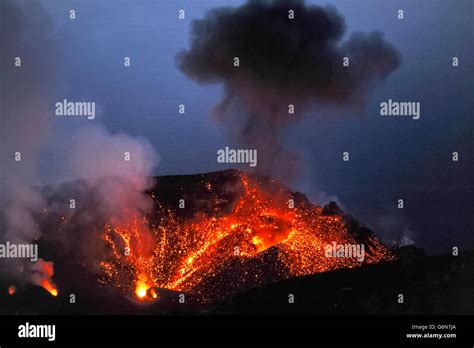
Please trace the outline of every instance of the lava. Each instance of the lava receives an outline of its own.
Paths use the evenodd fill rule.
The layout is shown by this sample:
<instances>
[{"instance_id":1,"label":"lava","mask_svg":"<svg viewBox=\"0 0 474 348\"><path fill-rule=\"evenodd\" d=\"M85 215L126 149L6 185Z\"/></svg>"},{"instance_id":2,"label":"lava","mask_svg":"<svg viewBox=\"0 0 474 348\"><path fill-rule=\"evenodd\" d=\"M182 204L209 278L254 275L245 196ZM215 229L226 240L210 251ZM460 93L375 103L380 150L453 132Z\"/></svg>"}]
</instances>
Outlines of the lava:
<instances>
[{"instance_id":1,"label":"lava","mask_svg":"<svg viewBox=\"0 0 474 348\"><path fill-rule=\"evenodd\" d=\"M147 286L145 284L139 283L137 285L136 291L135 291L138 298L144 298L146 296L147 292Z\"/></svg>"},{"instance_id":2,"label":"lava","mask_svg":"<svg viewBox=\"0 0 474 348\"><path fill-rule=\"evenodd\" d=\"M15 294L16 290L16 287L13 285L12 285L8 287L8 291L7 289L9 295L11 295Z\"/></svg>"},{"instance_id":3,"label":"lava","mask_svg":"<svg viewBox=\"0 0 474 348\"><path fill-rule=\"evenodd\" d=\"M150 289L150 294L153 299L156 299L158 296L157 291L156 293L155 289L151 288L153 289Z\"/></svg>"},{"instance_id":4,"label":"lava","mask_svg":"<svg viewBox=\"0 0 474 348\"><path fill-rule=\"evenodd\" d=\"M45 261L41 258L33 265L32 274L32 280L34 284L42 287L52 295L56 297L58 294L58 290L51 278L53 277L54 273L54 267L53 262L49 261Z\"/></svg>"},{"instance_id":5,"label":"lava","mask_svg":"<svg viewBox=\"0 0 474 348\"><path fill-rule=\"evenodd\" d=\"M51 280L45 279L41 282L41 284L40 285L53 296L55 297L58 295L58 291L55 285Z\"/></svg>"},{"instance_id":6,"label":"lava","mask_svg":"<svg viewBox=\"0 0 474 348\"><path fill-rule=\"evenodd\" d=\"M152 286L144 275L140 275L136 285L135 292L136 297L141 300L149 299L151 298L156 299L157 297L156 291L152 288Z\"/></svg>"},{"instance_id":7,"label":"lava","mask_svg":"<svg viewBox=\"0 0 474 348\"><path fill-rule=\"evenodd\" d=\"M324 272L342 268L353 268L361 265L394 260L392 253L372 236L365 238L366 254L362 262L354 258L327 258L323 247L334 242L338 244L357 244L356 237L348 231L344 218L338 215L328 216L322 214L322 208L308 203L301 203L293 207L287 203L293 199L293 194L280 187L276 192L262 188L261 184L244 174L239 175L239 185L242 192L229 210L213 209L196 213L192 219L179 219L173 211L157 203L161 216L157 221L149 222L146 217L132 216L117 222L105 224L102 237L109 246L110 252L100 265L104 275L104 282L114 284L126 294L135 293L136 299L151 300L158 298L154 288L162 288L190 293L204 302L212 301L251 287L292 277ZM214 193L214 199L217 203L220 198L218 193ZM208 191L215 185L204 183Z\"/></svg>"}]
</instances>

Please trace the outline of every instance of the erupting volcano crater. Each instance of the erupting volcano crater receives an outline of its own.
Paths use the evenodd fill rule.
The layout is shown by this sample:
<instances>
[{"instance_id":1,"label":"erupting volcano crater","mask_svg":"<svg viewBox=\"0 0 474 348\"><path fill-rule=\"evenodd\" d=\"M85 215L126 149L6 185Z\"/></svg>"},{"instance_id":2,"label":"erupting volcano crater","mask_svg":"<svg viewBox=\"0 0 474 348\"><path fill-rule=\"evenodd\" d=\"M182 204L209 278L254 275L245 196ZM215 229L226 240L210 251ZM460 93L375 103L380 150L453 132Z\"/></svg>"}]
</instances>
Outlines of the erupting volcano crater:
<instances>
[{"instance_id":1,"label":"erupting volcano crater","mask_svg":"<svg viewBox=\"0 0 474 348\"><path fill-rule=\"evenodd\" d=\"M119 294L134 304L149 304L161 301L163 297L175 297L177 303L183 294L196 305L204 307L242 291L287 279L345 268L355 268L363 265L396 260L391 251L375 238L372 232L344 213L333 202L323 207L310 203L304 194L292 192L275 180L234 170L206 174L158 177L154 179L153 188L144 193L151 206L141 213L125 208L119 218L106 220L94 207L94 193L84 189L84 181L71 182L45 190L45 195L53 208L56 202L67 201L67 197L77 197L77 202L87 202L71 213L52 209L45 211L41 219L45 230L54 230L43 243L49 259L53 261L57 270L54 279L61 295L61 284L66 287L70 286L61 277L72 278L65 269L72 265L85 271L89 280L94 279L95 287ZM355 257L328 257L325 247L335 245L363 245L365 250L363 259ZM71 248L71 235L75 242Z\"/></svg>"},{"instance_id":2,"label":"erupting volcano crater","mask_svg":"<svg viewBox=\"0 0 474 348\"><path fill-rule=\"evenodd\" d=\"M347 226L349 222L341 213L332 213L312 204L301 194L294 194L273 180L260 178L232 170L223 172L197 176L178 185L174 194L160 194L160 179L151 195L155 204L152 216L146 217L129 216L119 224L105 223L101 236L111 250L100 264L102 282L116 286L127 295L134 293L139 300L152 300L158 297L155 287L193 294L201 302L214 301L239 291L288 278L339 269L392 260L392 254L369 233L362 235ZM364 244L368 252L362 262L354 258L328 258L323 247L334 242L338 244Z\"/></svg>"}]
</instances>

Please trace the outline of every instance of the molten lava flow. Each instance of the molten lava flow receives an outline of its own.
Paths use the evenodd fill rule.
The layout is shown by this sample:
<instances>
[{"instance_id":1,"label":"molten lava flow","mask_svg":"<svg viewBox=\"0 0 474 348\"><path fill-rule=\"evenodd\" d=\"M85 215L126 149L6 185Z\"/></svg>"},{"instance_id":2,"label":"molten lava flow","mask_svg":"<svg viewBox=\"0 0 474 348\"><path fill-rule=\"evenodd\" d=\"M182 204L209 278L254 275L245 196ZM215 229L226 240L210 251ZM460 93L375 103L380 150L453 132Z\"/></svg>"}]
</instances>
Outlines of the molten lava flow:
<instances>
[{"instance_id":1,"label":"molten lava flow","mask_svg":"<svg viewBox=\"0 0 474 348\"><path fill-rule=\"evenodd\" d=\"M54 267L53 262L44 261L41 257L33 266L32 279L33 283L44 288L46 290L53 296L57 296L58 292L57 287L51 279L54 274Z\"/></svg>"},{"instance_id":2,"label":"molten lava flow","mask_svg":"<svg viewBox=\"0 0 474 348\"><path fill-rule=\"evenodd\" d=\"M153 299L156 299L158 296L157 292L153 289L152 290L151 288L150 293Z\"/></svg>"},{"instance_id":3,"label":"molten lava flow","mask_svg":"<svg viewBox=\"0 0 474 348\"><path fill-rule=\"evenodd\" d=\"M125 293L135 292L137 299L148 300L157 298L154 288L164 288L191 293L205 302L212 301L238 291L273 281L343 268L353 268L361 265L393 260L391 252L371 236L364 239L366 254L362 262L354 258L327 258L324 251L325 246L334 242L338 244L357 244L355 236L348 232L344 219L340 216L326 216L322 214L322 208L308 203L303 203L290 208L288 202L294 196L282 188L266 191L259 184L241 173L239 183L242 193L232 207L226 211L212 208L198 213L190 220L178 219L173 211L160 206L161 218L151 223L142 217L132 216L121 221L107 224L102 237L110 247L110 255L101 263L105 282L112 282ZM219 192L212 195L216 203L220 201ZM203 183L209 191L216 185Z\"/></svg>"},{"instance_id":4,"label":"molten lava flow","mask_svg":"<svg viewBox=\"0 0 474 348\"><path fill-rule=\"evenodd\" d=\"M44 279L41 283L40 285L53 296L55 297L58 295L58 291L56 287L53 282L47 279Z\"/></svg>"},{"instance_id":5,"label":"molten lava flow","mask_svg":"<svg viewBox=\"0 0 474 348\"><path fill-rule=\"evenodd\" d=\"M15 294L16 290L16 287L13 285L12 285L8 287L8 294L11 295Z\"/></svg>"}]
</instances>

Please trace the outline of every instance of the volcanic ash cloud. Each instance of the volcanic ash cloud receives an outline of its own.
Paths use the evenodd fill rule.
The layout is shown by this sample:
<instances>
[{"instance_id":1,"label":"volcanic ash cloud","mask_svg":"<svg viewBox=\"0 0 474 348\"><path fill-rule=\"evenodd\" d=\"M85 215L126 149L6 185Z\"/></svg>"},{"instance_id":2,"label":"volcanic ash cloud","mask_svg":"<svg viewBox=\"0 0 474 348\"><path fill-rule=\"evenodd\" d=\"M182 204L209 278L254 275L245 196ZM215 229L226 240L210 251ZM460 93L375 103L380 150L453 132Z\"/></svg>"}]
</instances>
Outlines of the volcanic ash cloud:
<instances>
[{"instance_id":1,"label":"volcanic ash cloud","mask_svg":"<svg viewBox=\"0 0 474 348\"><path fill-rule=\"evenodd\" d=\"M382 33L354 34L342 43L342 38L346 31L344 19L334 7L321 7L307 4L303 1L251 1L239 7L212 8L202 19L194 20L192 24L189 49L181 51L176 58L178 67L189 77L201 84L224 83L226 94L214 110L215 115L234 132L238 141L245 146L259 149L259 170L266 174L275 174L276 168L297 166L298 157L285 147L282 140L283 130L297 118L289 112L289 104L295 105L295 114L301 114L311 105L333 105L342 107L363 106L369 92L375 84L397 69L401 60L396 49L385 41ZM343 66L344 57L349 57L349 66Z\"/></svg>"}]
</instances>

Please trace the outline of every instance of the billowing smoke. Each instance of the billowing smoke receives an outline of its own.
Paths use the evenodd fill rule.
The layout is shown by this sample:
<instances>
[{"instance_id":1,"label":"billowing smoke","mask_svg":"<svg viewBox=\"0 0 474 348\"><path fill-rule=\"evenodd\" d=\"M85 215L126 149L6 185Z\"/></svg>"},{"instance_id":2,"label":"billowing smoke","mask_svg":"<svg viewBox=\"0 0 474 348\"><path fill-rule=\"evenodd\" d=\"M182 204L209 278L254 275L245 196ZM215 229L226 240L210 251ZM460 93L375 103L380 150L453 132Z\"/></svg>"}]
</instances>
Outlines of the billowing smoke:
<instances>
[{"instance_id":1,"label":"billowing smoke","mask_svg":"<svg viewBox=\"0 0 474 348\"><path fill-rule=\"evenodd\" d=\"M152 207L152 201L145 195L145 191L153 186L153 180L149 177L157 163L158 157L152 145L145 139L134 138L124 133L110 134L105 128L98 126L90 126L78 130L74 137L74 142L68 154L68 168L75 177L83 179L96 198L96 209L112 223L120 224L122 218L133 216L137 217L149 211Z\"/></svg>"},{"instance_id":2,"label":"billowing smoke","mask_svg":"<svg viewBox=\"0 0 474 348\"><path fill-rule=\"evenodd\" d=\"M88 206L88 210L114 224L120 224L123 216L142 216L152 207L150 199L143 192L153 184L148 177L157 163L158 157L149 142L120 133L112 134L94 121L93 125L81 128L66 135L56 133L54 109L54 96L58 81L55 74L62 63L56 46L52 43L58 39L52 37L53 29L49 16L36 1L7 1L1 2L1 72L2 96L0 149L1 159L0 230L0 243L35 244L44 236L62 238L63 245L72 247L74 235L59 231L59 226L50 226L46 229L42 223L43 213L57 212L61 214L70 213L69 198L76 199L79 207ZM30 282L47 288L51 285L50 278L54 275L53 264L39 259L36 263L29 259L1 258L0 270L10 282ZM47 201L41 188L46 180L39 171L39 162L46 157L49 165L53 165L62 180L87 179L77 183L84 185L83 191L91 192L94 198L89 201L82 201L76 197L70 197L66 200ZM15 56L21 59L20 65L15 66ZM59 198L63 192L57 191L53 195ZM43 255L40 247L39 256Z\"/></svg>"},{"instance_id":3,"label":"billowing smoke","mask_svg":"<svg viewBox=\"0 0 474 348\"><path fill-rule=\"evenodd\" d=\"M382 33L354 34L345 42L340 42L346 30L343 17L332 7L321 7L307 4L302 0L261 1L255 0L236 8L225 7L212 9L202 19L193 21L189 49L177 54L177 64L186 75L202 84L225 83L225 96L215 109L215 114L237 135L237 140L245 146L259 149L259 168L263 173L282 174L278 169L288 168L286 175L291 174L291 168L297 167L298 157L285 147L282 138L283 130L312 105L333 105L343 107L362 107L373 84L385 78L399 66L400 58L395 48L384 40ZM349 66L344 66L344 57L349 58ZM291 113L289 105L293 105L295 114Z\"/></svg>"},{"instance_id":4,"label":"billowing smoke","mask_svg":"<svg viewBox=\"0 0 474 348\"><path fill-rule=\"evenodd\" d=\"M51 211L70 218L66 226L63 226L62 231L54 234L54 238L60 247L62 256L72 253L82 260L89 271L98 272L98 266L108 251L103 243L100 224L106 223L113 228L126 229L131 228L130 223L138 223L140 231L138 239L143 245L143 251L152 246L149 226L143 218L149 216L153 208L153 200L145 192L155 184L151 176L159 158L151 144L145 139L132 137L123 133L110 133L105 127L94 125L81 128L73 134L73 141L68 149L66 158L63 162L65 172L63 176L82 180L66 183L64 192L59 186L57 191L67 195L56 194ZM74 199L75 209L69 209L68 202ZM91 225L99 229L94 230Z\"/></svg>"},{"instance_id":5,"label":"billowing smoke","mask_svg":"<svg viewBox=\"0 0 474 348\"><path fill-rule=\"evenodd\" d=\"M56 48L51 39L52 31L52 24L49 16L37 2L5 0L0 3L0 85L1 98L0 123L0 190L0 243L24 244L33 242L41 236L40 228L35 218L35 214L43 209L45 204L40 194L33 186L39 184L38 167L38 155L44 142L50 133L48 95L51 91L56 71L52 65L56 54ZM37 266L28 259L0 259L0 270L13 278L21 279L30 278Z\"/></svg>"}]
</instances>

